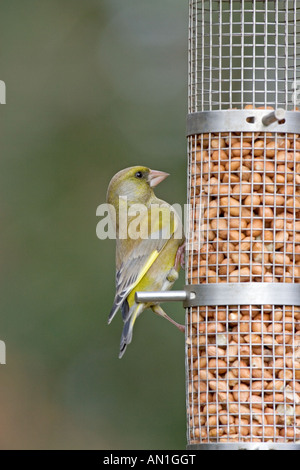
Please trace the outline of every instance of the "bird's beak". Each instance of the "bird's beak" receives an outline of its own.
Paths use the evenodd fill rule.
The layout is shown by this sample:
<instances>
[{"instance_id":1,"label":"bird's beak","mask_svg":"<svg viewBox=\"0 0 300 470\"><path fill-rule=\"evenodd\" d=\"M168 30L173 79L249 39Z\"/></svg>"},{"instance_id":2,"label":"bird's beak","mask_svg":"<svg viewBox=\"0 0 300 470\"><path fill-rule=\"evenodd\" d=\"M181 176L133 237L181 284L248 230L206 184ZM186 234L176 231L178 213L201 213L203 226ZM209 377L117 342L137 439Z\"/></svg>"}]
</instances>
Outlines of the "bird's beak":
<instances>
[{"instance_id":1,"label":"bird's beak","mask_svg":"<svg viewBox=\"0 0 300 470\"><path fill-rule=\"evenodd\" d=\"M154 170L150 170L149 175L149 179L150 187L154 187L156 186L166 178L170 175L166 172Z\"/></svg>"}]
</instances>

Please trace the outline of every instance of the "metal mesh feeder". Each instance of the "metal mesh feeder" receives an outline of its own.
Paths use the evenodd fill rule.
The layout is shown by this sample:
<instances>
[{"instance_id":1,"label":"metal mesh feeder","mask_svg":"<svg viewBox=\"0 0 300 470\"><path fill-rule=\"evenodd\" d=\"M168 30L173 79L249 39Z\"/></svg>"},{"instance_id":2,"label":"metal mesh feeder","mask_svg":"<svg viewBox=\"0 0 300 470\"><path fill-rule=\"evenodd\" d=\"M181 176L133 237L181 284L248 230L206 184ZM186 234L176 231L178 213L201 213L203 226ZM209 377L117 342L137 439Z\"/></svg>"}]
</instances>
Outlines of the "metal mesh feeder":
<instances>
[{"instance_id":1,"label":"metal mesh feeder","mask_svg":"<svg viewBox=\"0 0 300 470\"><path fill-rule=\"evenodd\" d=\"M186 291L189 295L186 301L187 313L186 347L188 442L189 449L212 449L300 448L300 162L300 114L297 108L298 92L300 85L300 8L295 0L231 1L190 0L189 51L189 112L187 124L188 138L188 197L189 209L187 243Z\"/></svg>"}]
</instances>

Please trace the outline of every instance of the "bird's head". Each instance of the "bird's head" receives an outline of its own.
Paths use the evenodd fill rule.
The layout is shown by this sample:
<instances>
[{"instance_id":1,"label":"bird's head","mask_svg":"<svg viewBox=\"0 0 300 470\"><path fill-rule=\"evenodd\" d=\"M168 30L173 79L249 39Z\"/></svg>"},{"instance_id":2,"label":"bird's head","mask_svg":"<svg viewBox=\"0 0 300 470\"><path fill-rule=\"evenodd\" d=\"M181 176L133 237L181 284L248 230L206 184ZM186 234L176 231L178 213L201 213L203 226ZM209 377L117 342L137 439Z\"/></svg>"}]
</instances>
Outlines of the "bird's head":
<instances>
[{"instance_id":1,"label":"bird's head","mask_svg":"<svg viewBox=\"0 0 300 470\"><path fill-rule=\"evenodd\" d=\"M153 188L166 178L169 174L161 171L153 170L143 166L134 166L120 171L114 176L110 182L107 193L107 202L117 208L119 204L119 197L126 197L129 204L137 203L146 204L146 205L150 202L154 195Z\"/></svg>"}]
</instances>

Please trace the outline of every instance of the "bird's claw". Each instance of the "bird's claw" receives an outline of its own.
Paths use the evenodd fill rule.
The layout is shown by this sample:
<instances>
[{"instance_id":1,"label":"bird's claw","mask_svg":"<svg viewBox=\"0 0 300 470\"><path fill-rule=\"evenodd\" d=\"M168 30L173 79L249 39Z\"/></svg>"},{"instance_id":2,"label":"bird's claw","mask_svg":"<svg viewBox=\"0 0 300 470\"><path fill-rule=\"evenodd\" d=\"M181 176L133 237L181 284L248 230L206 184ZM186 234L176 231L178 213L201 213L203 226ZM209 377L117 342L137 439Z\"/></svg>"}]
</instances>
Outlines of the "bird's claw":
<instances>
[{"instance_id":1,"label":"bird's claw","mask_svg":"<svg viewBox=\"0 0 300 470\"><path fill-rule=\"evenodd\" d=\"M179 269L179 263L184 270L185 262L185 252L186 242L184 242L178 249L176 254L175 261L175 269L177 270Z\"/></svg>"}]
</instances>

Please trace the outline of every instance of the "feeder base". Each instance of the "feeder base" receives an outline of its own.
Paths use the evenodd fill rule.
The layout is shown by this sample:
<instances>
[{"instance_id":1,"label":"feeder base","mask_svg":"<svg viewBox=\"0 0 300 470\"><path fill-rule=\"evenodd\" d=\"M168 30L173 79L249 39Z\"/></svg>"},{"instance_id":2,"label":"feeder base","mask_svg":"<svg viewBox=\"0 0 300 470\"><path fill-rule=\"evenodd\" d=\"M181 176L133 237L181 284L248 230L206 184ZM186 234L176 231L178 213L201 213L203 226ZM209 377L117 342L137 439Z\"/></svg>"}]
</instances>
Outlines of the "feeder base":
<instances>
[{"instance_id":1,"label":"feeder base","mask_svg":"<svg viewBox=\"0 0 300 470\"><path fill-rule=\"evenodd\" d=\"M195 444L187 445L186 449L191 451L200 450L300 450L300 443L274 443L270 442L262 443L249 443L242 442L238 443L227 443L205 444Z\"/></svg>"}]
</instances>

